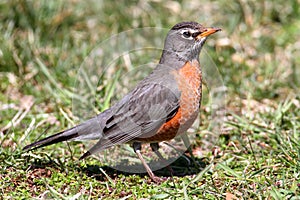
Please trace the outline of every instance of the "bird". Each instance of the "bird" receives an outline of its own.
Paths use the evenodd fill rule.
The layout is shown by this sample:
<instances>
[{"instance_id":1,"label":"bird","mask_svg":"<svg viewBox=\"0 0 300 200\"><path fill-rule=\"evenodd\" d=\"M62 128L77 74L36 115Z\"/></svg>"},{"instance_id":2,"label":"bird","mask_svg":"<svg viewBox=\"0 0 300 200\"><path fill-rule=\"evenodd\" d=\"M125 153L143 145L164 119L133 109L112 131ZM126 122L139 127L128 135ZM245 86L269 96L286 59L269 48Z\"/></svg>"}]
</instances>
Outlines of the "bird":
<instances>
[{"instance_id":1,"label":"bird","mask_svg":"<svg viewBox=\"0 0 300 200\"><path fill-rule=\"evenodd\" d=\"M160 182L162 179L154 174L144 159L141 153L142 143L150 143L151 149L155 152L158 157L163 158L159 151L159 142L170 140L183 133L191 126L198 116L200 108L202 95L202 69L199 61L199 57L202 47L209 36L221 30L220 28L212 27L206 27L196 22L190 21L188 22L181 22L173 26L169 31L166 36L160 60L157 65L150 74L138 83L130 92L109 108L84 122L71 128L45 138L28 145L23 148L24 151L32 150L60 142L67 141L95 140L98 142L80 157L80 160L108 148L126 143L130 143L151 179L155 182Z\"/></svg>"}]
</instances>

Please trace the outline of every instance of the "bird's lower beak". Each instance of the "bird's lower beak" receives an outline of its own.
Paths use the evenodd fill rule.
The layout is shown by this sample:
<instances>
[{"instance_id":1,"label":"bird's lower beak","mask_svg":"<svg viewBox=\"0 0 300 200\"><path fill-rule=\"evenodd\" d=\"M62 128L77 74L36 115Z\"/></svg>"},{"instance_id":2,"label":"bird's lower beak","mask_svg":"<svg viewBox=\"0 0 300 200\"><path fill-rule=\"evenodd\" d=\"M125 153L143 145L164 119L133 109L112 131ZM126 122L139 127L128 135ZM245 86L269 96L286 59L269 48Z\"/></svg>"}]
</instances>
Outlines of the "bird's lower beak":
<instances>
[{"instance_id":1,"label":"bird's lower beak","mask_svg":"<svg viewBox=\"0 0 300 200\"><path fill-rule=\"evenodd\" d=\"M205 28L207 29L196 37L198 39L209 36L210 35L216 32L221 31L221 29L220 28L216 28L213 27L209 28Z\"/></svg>"}]
</instances>

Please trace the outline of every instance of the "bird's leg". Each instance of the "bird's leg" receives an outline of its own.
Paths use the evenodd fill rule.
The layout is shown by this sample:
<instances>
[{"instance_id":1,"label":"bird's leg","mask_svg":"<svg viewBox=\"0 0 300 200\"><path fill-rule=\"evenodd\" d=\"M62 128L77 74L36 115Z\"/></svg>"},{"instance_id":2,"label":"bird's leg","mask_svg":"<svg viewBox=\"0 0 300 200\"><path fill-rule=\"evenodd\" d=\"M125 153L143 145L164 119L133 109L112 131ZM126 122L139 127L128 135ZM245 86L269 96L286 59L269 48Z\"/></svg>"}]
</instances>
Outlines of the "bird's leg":
<instances>
[{"instance_id":1,"label":"bird's leg","mask_svg":"<svg viewBox=\"0 0 300 200\"><path fill-rule=\"evenodd\" d=\"M150 146L153 152L158 156L161 161L162 159L162 162L166 164L168 169L170 172L171 176L173 176L173 172L174 172L170 165L167 165L167 161L161 154L158 150L159 150L159 144L157 143L150 143Z\"/></svg>"},{"instance_id":2,"label":"bird's leg","mask_svg":"<svg viewBox=\"0 0 300 200\"><path fill-rule=\"evenodd\" d=\"M153 181L159 183L163 180L162 179L154 175L154 174L147 163L146 162L143 157L140 151L141 151L141 143L139 142L134 142L133 145L132 145L135 152L141 161L148 174Z\"/></svg>"}]
</instances>

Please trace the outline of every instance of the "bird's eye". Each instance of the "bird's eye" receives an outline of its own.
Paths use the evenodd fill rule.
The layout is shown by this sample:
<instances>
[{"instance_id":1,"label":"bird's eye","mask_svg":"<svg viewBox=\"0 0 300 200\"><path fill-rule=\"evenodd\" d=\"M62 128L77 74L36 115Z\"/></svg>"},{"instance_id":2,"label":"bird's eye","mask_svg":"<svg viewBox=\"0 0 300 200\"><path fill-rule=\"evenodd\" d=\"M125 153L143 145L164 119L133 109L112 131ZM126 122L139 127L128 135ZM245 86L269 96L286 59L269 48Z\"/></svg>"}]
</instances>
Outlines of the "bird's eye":
<instances>
[{"instance_id":1,"label":"bird's eye","mask_svg":"<svg viewBox=\"0 0 300 200\"><path fill-rule=\"evenodd\" d=\"M182 33L185 38L189 38L191 35L192 34L188 31L185 31Z\"/></svg>"}]
</instances>

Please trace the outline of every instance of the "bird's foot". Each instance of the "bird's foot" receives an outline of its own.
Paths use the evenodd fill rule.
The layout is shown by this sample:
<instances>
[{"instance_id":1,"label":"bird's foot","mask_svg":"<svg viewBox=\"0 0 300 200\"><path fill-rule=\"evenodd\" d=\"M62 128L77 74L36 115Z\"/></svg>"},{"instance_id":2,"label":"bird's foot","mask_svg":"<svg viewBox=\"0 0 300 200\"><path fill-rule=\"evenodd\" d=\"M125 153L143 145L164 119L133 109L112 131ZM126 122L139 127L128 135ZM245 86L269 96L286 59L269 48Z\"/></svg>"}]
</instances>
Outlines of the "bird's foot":
<instances>
[{"instance_id":1,"label":"bird's foot","mask_svg":"<svg viewBox=\"0 0 300 200\"><path fill-rule=\"evenodd\" d=\"M151 181L153 181L158 184L159 184L165 181L164 179L154 175L154 176L149 177L153 180Z\"/></svg>"}]
</instances>

